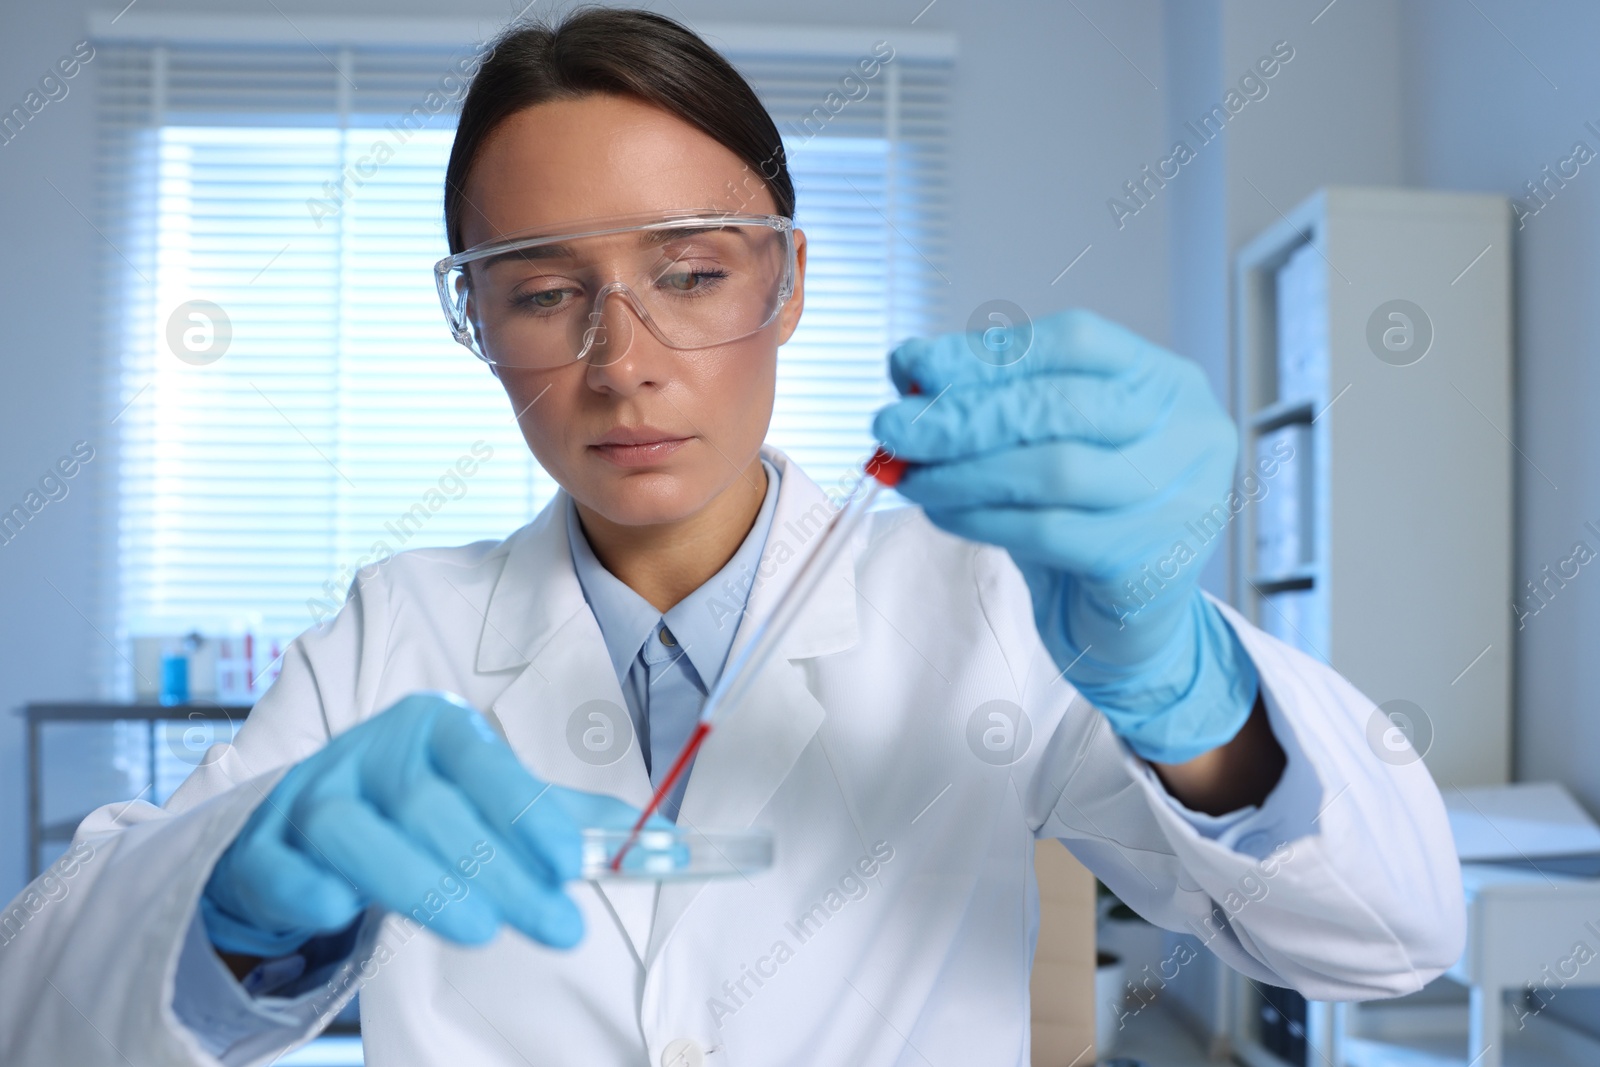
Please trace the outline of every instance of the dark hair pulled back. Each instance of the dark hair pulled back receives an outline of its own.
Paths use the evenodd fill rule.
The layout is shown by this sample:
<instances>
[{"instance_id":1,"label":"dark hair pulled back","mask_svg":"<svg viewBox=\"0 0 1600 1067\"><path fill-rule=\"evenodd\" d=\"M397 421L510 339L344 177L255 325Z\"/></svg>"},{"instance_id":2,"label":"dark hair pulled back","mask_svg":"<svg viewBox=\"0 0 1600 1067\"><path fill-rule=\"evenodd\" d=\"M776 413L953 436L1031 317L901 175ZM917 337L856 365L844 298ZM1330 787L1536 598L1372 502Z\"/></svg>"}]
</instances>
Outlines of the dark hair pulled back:
<instances>
[{"instance_id":1,"label":"dark hair pulled back","mask_svg":"<svg viewBox=\"0 0 1600 1067\"><path fill-rule=\"evenodd\" d=\"M782 216L794 216L795 194L777 127L749 84L725 58L691 30L671 19L646 10L583 6L552 23L519 23L507 28L488 46L463 102L445 178L444 215L451 254L463 251L462 214L471 208L463 194L468 174L483 144L500 123L521 110L552 100L573 99L596 93L629 95L661 108L709 135L744 161L753 173L745 181L765 184Z\"/></svg>"}]
</instances>

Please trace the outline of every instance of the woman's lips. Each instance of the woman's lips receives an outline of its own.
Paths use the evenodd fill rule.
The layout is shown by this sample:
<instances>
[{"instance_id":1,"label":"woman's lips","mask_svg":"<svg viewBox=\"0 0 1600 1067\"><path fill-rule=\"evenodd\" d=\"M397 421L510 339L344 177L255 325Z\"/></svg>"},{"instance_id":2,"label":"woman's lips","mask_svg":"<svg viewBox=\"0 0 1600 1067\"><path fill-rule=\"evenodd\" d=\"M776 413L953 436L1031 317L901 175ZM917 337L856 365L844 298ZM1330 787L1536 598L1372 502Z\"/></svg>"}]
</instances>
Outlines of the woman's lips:
<instances>
[{"instance_id":1,"label":"woman's lips","mask_svg":"<svg viewBox=\"0 0 1600 1067\"><path fill-rule=\"evenodd\" d=\"M597 444L589 446L607 460L620 467L637 467L653 465L665 459L692 439L686 437L664 439L646 442Z\"/></svg>"}]
</instances>

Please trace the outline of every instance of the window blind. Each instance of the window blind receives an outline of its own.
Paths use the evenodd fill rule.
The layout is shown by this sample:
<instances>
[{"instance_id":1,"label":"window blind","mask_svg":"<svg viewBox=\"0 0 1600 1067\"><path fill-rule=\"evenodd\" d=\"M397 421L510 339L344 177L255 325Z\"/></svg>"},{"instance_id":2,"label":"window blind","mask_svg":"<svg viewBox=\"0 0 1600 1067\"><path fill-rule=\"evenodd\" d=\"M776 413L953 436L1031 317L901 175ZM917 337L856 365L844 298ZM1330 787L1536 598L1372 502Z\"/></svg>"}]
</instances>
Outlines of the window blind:
<instances>
[{"instance_id":1,"label":"window blind","mask_svg":"<svg viewBox=\"0 0 1600 1067\"><path fill-rule=\"evenodd\" d=\"M396 550L503 537L532 518L556 488L523 444L504 393L485 368L449 338L434 297L429 266L447 251L441 221L442 175L472 47L110 39L98 44L108 408L115 420L116 522L107 525L105 615L118 645L134 635L228 630L247 620L257 634L286 640L336 610L356 569ZM798 193L797 224L810 239L805 314L794 338L780 350L778 395L770 436L826 487L867 455L871 412L889 396L883 357L900 338L934 331L946 249L950 57L894 54L872 78L843 81L869 53L743 35L724 50L755 86L783 133ZM107 689L125 694L132 680L125 656L107 654Z\"/></svg>"}]
</instances>

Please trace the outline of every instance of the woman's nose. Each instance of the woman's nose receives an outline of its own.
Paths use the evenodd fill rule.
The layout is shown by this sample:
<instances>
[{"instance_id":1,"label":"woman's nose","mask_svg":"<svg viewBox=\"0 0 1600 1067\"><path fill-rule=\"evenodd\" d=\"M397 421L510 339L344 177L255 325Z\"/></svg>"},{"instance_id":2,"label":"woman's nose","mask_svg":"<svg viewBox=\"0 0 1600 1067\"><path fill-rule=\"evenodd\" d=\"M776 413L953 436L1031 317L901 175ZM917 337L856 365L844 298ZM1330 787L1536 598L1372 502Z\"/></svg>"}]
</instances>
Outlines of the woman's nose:
<instances>
[{"instance_id":1,"label":"woman's nose","mask_svg":"<svg viewBox=\"0 0 1600 1067\"><path fill-rule=\"evenodd\" d=\"M657 364L670 356L645 326L627 293L619 288L603 292L588 318L582 341L587 350L584 357L591 386L626 392L648 382L658 380L661 370Z\"/></svg>"},{"instance_id":2,"label":"woman's nose","mask_svg":"<svg viewBox=\"0 0 1600 1067\"><path fill-rule=\"evenodd\" d=\"M613 364L626 357L631 349L635 333L632 310L625 299L618 294L613 293L602 296L596 308L589 313L579 349L585 352L584 358L593 366L603 367Z\"/></svg>"}]
</instances>

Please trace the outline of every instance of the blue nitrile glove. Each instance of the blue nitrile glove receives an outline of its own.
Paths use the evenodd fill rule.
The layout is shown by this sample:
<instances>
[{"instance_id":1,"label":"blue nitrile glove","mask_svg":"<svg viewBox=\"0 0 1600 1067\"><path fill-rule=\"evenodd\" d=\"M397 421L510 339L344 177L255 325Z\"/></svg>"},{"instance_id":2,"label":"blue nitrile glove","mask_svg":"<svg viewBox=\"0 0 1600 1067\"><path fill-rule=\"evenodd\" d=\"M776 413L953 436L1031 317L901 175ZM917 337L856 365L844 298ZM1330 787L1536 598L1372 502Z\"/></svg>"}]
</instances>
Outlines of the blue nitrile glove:
<instances>
[{"instance_id":1,"label":"blue nitrile glove","mask_svg":"<svg viewBox=\"0 0 1600 1067\"><path fill-rule=\"evenodd\" d=\"M317 935L345 929L370 903L414 917L445 938L470 945L487 942L504 922L543 944L569 948L582 937L582 919L562 884L580 875L580 827L630 828L639 811L621 800L545 784L529 773L478 712L450 695L417 692L340 735L285 774L214 867L202 896L201 912L210 941L222 951L265 957L284 955Z\"/></svg>"},{"instance_id":2,"label":"blue nitrile glove","mask_svg":"<svg viewBox=\"0 0 1600 1067\"><path fill-rule=\"evenodd\" d=\"M1197 587L1202 566L1223 533L1237 448L1236 429L1215 400L1199 367L1088 311L1068 310L1035 321L1025 356L1001 366L975 333L906 341L890 355L890 376L903 397L877 413L873 433L910 466L897 488L945 531L1007 548L1029 584L1039 633L1068 680L1106 715L1115 731L1147 760L1181 763L1230 740L1247 720L1257 695L1258 674L1230 627Z\"/></svg>"}]
</instances>

